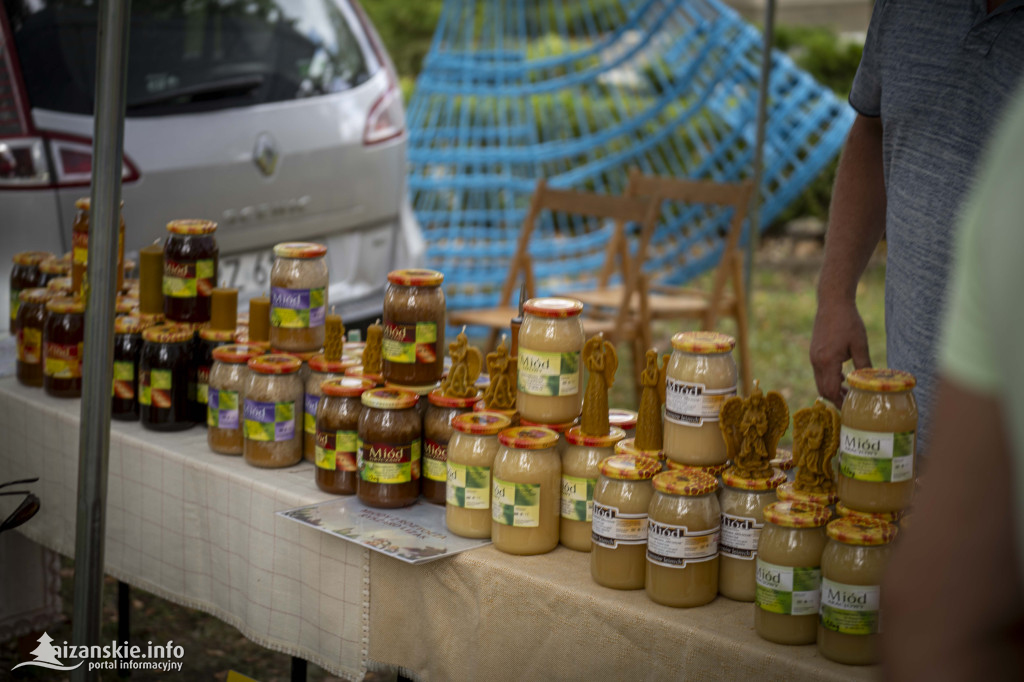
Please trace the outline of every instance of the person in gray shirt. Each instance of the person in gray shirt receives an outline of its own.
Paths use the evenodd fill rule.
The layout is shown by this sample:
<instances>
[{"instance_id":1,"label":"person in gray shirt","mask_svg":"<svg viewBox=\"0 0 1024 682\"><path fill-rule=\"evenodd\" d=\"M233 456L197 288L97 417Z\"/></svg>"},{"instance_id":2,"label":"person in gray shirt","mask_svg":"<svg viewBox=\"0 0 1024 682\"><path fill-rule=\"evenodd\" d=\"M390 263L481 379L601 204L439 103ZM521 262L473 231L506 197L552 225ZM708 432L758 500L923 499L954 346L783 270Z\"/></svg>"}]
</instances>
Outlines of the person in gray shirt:
<instances>
[{"instance_id":1,"label":"person in gray shirt","mask_svg":"<svg viewBox=\"0 0 1024 682\"><path fill-rule=\"evenodd\" d=\"M958 210L974 176L976 161L1005 104L1024 74L1024 0L877 0L849 101L858 114L848 137L834 186L810 355L819 393L839 406L844 396L842 366L849 358L857 368L871 365L866 332L855 301L858 282L883 234L888 242L885 306L888 367L912 372L918 380L915 392L919 407L919 452L927 432L933 395L936 346Z\"/></svg>"}]
</instances>

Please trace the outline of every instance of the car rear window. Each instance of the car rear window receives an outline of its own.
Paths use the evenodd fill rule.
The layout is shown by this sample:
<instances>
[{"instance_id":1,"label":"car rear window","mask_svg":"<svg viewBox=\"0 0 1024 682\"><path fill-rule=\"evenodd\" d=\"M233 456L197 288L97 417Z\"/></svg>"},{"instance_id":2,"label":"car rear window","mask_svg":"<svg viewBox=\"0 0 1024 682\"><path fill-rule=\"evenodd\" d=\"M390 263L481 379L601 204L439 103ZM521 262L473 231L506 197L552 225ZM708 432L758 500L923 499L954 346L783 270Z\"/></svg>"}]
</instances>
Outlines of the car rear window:
<instances>
[{"instance_id":1,"label":"car rear window","mask_svg":"<svg viewBox=\"0 0 1024 682\"><path fill-rule=\"evenodd\" d=\"M134 0L131 9L127 102L128 116L164 115L219 109L310 97L347 90L365 81L377 69L353 29L350 9L340 0ZM97 8L96 0L4 0L29 99L33 107L78 114L92 114L94 93Z\"/></svg>"}]
</instances>

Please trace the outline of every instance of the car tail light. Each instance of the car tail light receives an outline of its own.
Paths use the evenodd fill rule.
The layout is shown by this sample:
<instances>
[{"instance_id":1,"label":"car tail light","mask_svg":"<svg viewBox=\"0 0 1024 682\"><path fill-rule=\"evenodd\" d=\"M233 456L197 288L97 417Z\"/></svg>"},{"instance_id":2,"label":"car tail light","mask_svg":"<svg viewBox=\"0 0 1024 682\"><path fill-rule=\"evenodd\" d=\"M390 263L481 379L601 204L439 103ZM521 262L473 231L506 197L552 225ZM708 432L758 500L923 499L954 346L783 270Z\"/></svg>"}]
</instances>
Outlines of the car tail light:
<instances>
[{"instance_id":1,"label":"car tail light","mask_svg":"<svg viewBox=\"0 0 1024 682\"><path fill-rule=\"evenodd\" d=\"M388 88L374 104L371 108L368 116L364 133L364 145L370 145L380 143L401 136L405 129L404 111L402 106L401 95L394 82L389 79Z\"/></svg>"}]
</instances>

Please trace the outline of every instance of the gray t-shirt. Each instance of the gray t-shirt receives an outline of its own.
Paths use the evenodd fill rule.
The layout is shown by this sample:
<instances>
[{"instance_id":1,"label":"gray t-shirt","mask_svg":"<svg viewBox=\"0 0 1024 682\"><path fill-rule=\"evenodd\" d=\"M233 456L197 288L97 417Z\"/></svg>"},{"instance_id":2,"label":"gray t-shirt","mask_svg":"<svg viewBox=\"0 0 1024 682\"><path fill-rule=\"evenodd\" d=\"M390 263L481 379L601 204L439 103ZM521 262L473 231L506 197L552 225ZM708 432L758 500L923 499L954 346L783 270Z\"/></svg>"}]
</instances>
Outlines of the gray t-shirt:
<instances>
[{"instance_id":1,"label":"gray t-shirt","mask_svg":"<svg viewBox=\"0 0 1024 682\"><path fill-rule=\"evenodd\" d=\"M916 391L920 414L919 433L926 435L933 398L937 346L958 211L975 175L975 164L1006 103L1024 74L1024 0L1009 0L989 16L985 0L876 0L863 54L849 100L858 113L882 119L884 173L887 199L886 228L888 251L886 285L887 366L912 372L919 382Z\"/></svg>"}]
</instances>

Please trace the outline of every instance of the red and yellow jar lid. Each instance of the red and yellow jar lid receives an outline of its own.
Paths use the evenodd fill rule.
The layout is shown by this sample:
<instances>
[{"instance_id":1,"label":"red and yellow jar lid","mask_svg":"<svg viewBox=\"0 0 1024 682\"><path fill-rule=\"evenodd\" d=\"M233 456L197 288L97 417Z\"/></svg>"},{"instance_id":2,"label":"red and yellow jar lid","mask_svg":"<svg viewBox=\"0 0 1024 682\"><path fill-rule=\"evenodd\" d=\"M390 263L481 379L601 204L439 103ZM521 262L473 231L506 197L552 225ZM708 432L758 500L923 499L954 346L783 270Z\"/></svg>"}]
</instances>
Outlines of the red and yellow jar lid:
<instances>
[{"instance_id":1,"label":"red and yellow jar lid","mask_svg":"<svg viewBox=\"0 0 1024 682\"><path fill-rule=\"evenodd\" d=\"M899 370L880 368L861 368L850 372L847 376L847 381L851 388L876 392L903 392L913 389L916 385L916 379L911 373Z\"/></svg>"},{"instance_id":2,"label":"red and yellow jar lid","mask_svg":"<svg viewBox=\"0 0 1024 682\"><path fill-rule=\"evenodd\" d=\"M769 461L772 467L783 471L787 471L793 469L795 465L792 451L788 449L777 448L775 457Z\"/></svg>"},{"instance_id":3,"label":"red and yellow jar lid","mask_svg":"<svg viewBox=\"0 0 1024 682\"><path fill-rule=\"evenodd\" d=\"M218 347L212 350L212 358L217 361L229 364L247 364L249 360L263 355L266 351L261 347L257 345L239 344L231 344Z\"/></svg>"},{"instance_id":4,"label":"red and yellow jar lid","mask_svg":"<svg viewBox=\"0 0 1024 682\"><path fill-rule=\"evenodd\" d=\"M524 303L524 313L545 318L568 318L580 315L584 306L582 302L578 300L564 297L543 297L539 298L532 298Z\"/></svg>"},{"instance_id":5,"label":"red and yellow jar lid","mask_svg":"<svg viewBox=\"0 0 1024 682\"><path fill-rule=\"evenodd\" d=\"M821 492L805 491L796 489L794 482L786 482L779 486L776 491L777 497L782 501L808 502L826 506L835 504L839 498L836 489L825 493Z\"/></svg>"},{"instance_id":6,"label":"red and yellow jar lid","mask_svg":"<svg viewBox=\"0 0 1024 682\"><path fill-rule=\"evenodd\" d=\"M273 252L275 256L285 258L309 259L323 257L327 251L327 247L321 244L306 242L285 242L274 245Z\"/></svg>"},{"instance_id":7,"label":"red and yellow jar lid","mask_svg":"<svg viewBox=\"0 0 1024 682\"><path fill-rule=\"evenodd\" d=\"M428 395L429 403L438 407L460 409L472 408L483 397L478 395L467 397L444 396L440 388L431 391Z\"/></svg>"},{"instance_id":8,"label":"red and yellow jar lid","mask_svg":"<svg viewBox=\"0 0 1024 682\"><path fill-rule=\"evenodd\" d=\"M511 419L505 415L494 412L482 411L462 414L452 419L451 425L456 430L464 433L476 435L497 435L511 426Z\"/></svg>"},{"instance_id":9,"label":"red and yellow jar lid","mask_svg":"<svg viewBox=\"0 0 1024 682\"><path fill-rule=\"evenodd\" d=\"M365 391L362 395L362 404L368 407L380 409L405 409L413 407L418 403L419 397L416 393L395 387L383 387Z\"/></svg>"},{"instance_id":10,"label":"red and yellow jar lid","mask_svg":"<svg viewBox=\"0 0 1024 682\"><path fill-rule=\"evenodd\" d=\"M278 375L291 374L299 371L302 364L300 360L294 357L280 353L273 353L251 358L247 363L249 368L261 374L274 375Z\"/></svg>"},{"instance_id":11,"label":"red and yellow jar lid","mask_svg":"<svg viewBox=\"0 0 1024 682\"><path fill-rule=\"evenodd\" d=\"M421 398L428 396L431 392L437 388L437 384L431 384L416 386L403 385L387 382L384 384L387 387L404 390L415 394Z\"/></svg>"},{"instance_id":12,"label":"red and yellow jar lid","mask_svg":"<svg viewBox=\"0 0 1024 682\"><path fill-rule=\"evenodd\" d=\"M216 342L233 342L235 337L235 331L231 330L211 329L213 328L204 327L199 330L200 338L207 341Z\"/></svg>"},{"instance_id":13,"label":"red and yellow jar lid","mask_svg":"<svg viewBox=\"0 0 1024 682\"><path fill-rule=\"evenodd\" d=\"M898 523L903 517L905 513L903 510L898 511L878 512L866 512L850 509L841 502L837 502L835 506L837 515L843 518L850 518L859 519L868 518L875 519L891 523Z\"/></svg>"},{"instance_id":14,"label":"red and yellow jar lid","mask_svg":"<svg viewBox=\"0 0 1024 682\"><path fill-rule=\"evenodd\" d=\"M625 438L625 432L620 428L615 426L611 426L608 434L598 436L582 434L582 426L573 426L566 434L566 438L569 444L582 447L605 448L609 448L614 447L617 443Z\"/></svg>"},{"instance_id":15,"label":"red and yellow jar lid","mask_svg":"<svg viewBox=\"0 0 1024 682\"><path fill-rule=\"evenodd\" d=\"M523 426L530 426L547 428L560 434L566 433L577 424L577 420L567 421L569 422L551 424L547 423L534 422L526 419L521 419L519 423Z\"/></svg>"},{"instance_id":16,"label":"red and yellow jar lid","mask_svg":"<svg viewBox=\"0 0 1024 682\"><path fill-rule=\"evenodd\" d=\"M635 437L622 440L615 444L615 450L616 454L636 456L641 456L662 461L668 459L663 450L641 450L635 446Z\"/></svg>"},{"instance_id":17,"label":"red and yellow jar lid","mask_svg":"<svg viewBox=\"0 0 1024 682\"><path fill-rule=\"evenodd\" d=\"M137 298L123 295L118 295L116 299L115 309L117 314L125 315L130 314L139 307L139 301Z\"/></svg>"},{"instance_id":18,"label":"red and yellow jar lid","mask_svg":"<svg viewBox=\"0 0 1024 682\"><path fill-rule=\"evenodd\" d=\"M372 380L379 386L384 385L384 380L382 374L365 373L363 364L356 364L346 369L344 373L347 376L351 376L365 378Z\"/></svg>"},{"instance_id":19,"label":"red and yellow jar lid","mask_svg":"<svg viewBox=\"0 0 1024 682\"><path fill-rule=\"evenodd\" d=\"M44 261L54 257L52 253L40 251L28 251L21 252L13 256L12 260L14 264L21 266L27 266L31 267L38 266Z\"/></svg>"},{"instance_id":20,"label":"red and yellow jar lid","mask_svg":"<svg viewBox=\"0 0 1024 682\"><path fill-rule=\"evenodd\" d=\"M654 476L652 481L654 490L666 494L688 496L699 496L714 492L718 486L718 482L715 477L705 472L691 468L689 469L678 469L663 472Z\"/></svg>"},{"instance_id":21,"label":"red and yellow jar lid","mask_svg":"<svg viewBox=\"0 0 1024 682\"><path fill-rule=\"evenodd\" d=\"M58 295L58 293L50 290L45 287L38 287L21 290L18 294L18 299L21 303L36 304L44 304Z\"/></svg>"},{"instance_id":22,"label":"red and yellow jar lid","mask_svg":"<svg viewBox=\"0 0 1024 682\"><path fill-rule=\"evenodd\" d=\"M59 277L51 280L47 283L47 288L52 291L59 292L69 292L71 288L72 282L70 277Z\"/></svg>"},{"instance_id":23,"label":"red and yellow jar lid","mask_svg":"<svg viewBox=\"0 0 1024 682\"><path fill-rule=\"evenodd\" d=\"M763 514L765 520L778 526L793 528L814 528L826 525L832 516L831 512L827 507L817 504L806 502L781 501L767 505L764 509Z\"/></svg>"},{"instance_id":24,"label":"red and yellow jar lid","mask_svg":"<svg viewBox=\"0 0 1024 682\"><path fill-rule=\"evenodd\" d=\"M428 269L403 269L389 272L387 276L388 281L393 284L403 286L438 286L443 283L444 276L441 272Z\"/></svg>"},{"instance_id":25,"label":"red and yellow jar lid","mask_svg":"<svg viewBox=\"0 0 1024 682\"><path fill-rule=\"evenodd\" d=\"M114 329L116 334L126 334L130 335L135 334L139 334L149 326L144 320L137 316L129 315L123 315L115 318Z\"/></svg>"},{"instance_id":26,"label":"red and yellow jar lid","mask_svg":"<svg viewBox=\"0 0 1024 682\"><path fill-rule=\"evenodd\" d=\"M672 338L671 342L674 349L683 352L698 354L722 354L731 352L735 346L735 338L722 333L710 331L688 331L676 333Z\"/></svg>"},{"instance_id":27,"label":"red and yellow jar lid","mask_svg":"<svg viewBox=\"0 0 1024 682\"><path fill-rule=\"evenodd\" d=\"M375 384L373 381L356 377L338 377L321 382L320 387L322 394L326 396L337 397L360 397L367 391L373 388Z\"/></svg>"},{"instance_id":28,"label":"red and yellow jar lid","mask_svg":"<svg viewBox=\"0 0 1024 682\"><path fill-rule=\"evenodd\" d=\"M85 310L85 305L81 298L77 297L63 296L52 298L46 302L46 311L61 314L83 314Z\"/></svg>"},{"instance_id":29,"label":"red and yellow jar lid","mask_svg":"<svg viewBox=\"0 0 1024 682\"><path fill-rule=\"evenodd\" d=\"M167 223L166 228L169 233L181 235L206 235L211 234L217 230L217 223L211 220L197 219L177 219Z\"/></svg>"},{"instance_id":30,"label":"red and yellow jar lid","mask_svg":"<svg viewBox=\"0 0 1024 682\"><path fill-rule=\"evenodd\" d=\"M67 263L56 257L50 257L40 262L38 266L40 272L45 274L64 275L68 273L70 269L70 265Z\"/></svg>"},{"instance_id":31,"label":"red and yellow jar lid","mask_svg":"<svg viewBox=\"0 0 1024 682\"><path fill-rule=\"evenodd\" d=\"M669 459L667 465L668 470L685 470L690 469L704 472L716 477L720 477L727 468L732 465L730 461L722 464L703 466L683 464Z\"/></svg>"},{"instance_id":32,"label":"red and yellow jar lid","mask_svg":"<svg viewBox=\"0 0 1024 682\"><path fill-rule=\"evenodd\" d=\"M533 426L518 426L507 428L499 433L499 442L509 448L535 450L554 448L558 441L558 434L548 428Z\"/></svg>"},{"instance_id":33,"label":"red and yellow jar lid","mask_svg":"<svg viewBox=\"0 0 1024 682\"><path fill-rule=\"evenodd\" d=\"M739 475L734 468L730 467L722 473L722 481L726 486L742 490L751 491L761 491L776 490L781 485L787 481L787 477L785 473L774 468L772 475L766 478L749 478Z\"/></svg>"},{"instance_id":34,"label":"red and yellow jar lid","mask_svg":"<svg viewBox=\"0 0 1024 682\"><path fill-rule=\"evenodd\" d=\"M657 460L642 456L624 455L613 455L602 460L599 466L599 470L602 475L613 479L638 481L651 479L661 471L661 465Z\"/></svg>"},{"instance_id":35,"label":"red and yellow jar lid","mask_svg":"<svg viewBox=\"0 0 1024 682\"><path fill-rule=\"evenodd\" d=\"M357 365L359 363L343 358L336 361L327 360L326 356L323 353L312 356L308 361L309 368L314 371L323 373L344 374L348 369Z\"/></svg>"},{"instance_id":36,"label":"red and yellow jar lid","mask_svg":"<svg viewBox=\"0 0 1024 682\"><path fill-rule=\"evenodd\" d=\"M830 538L845 544L864 546L878 546L890 543L895 539L898 531L895 525L878 519L845 517L830 522L827 526L827 533Z\"/></svg>"},{"instance_id":37,"label":"red and yellow jar lid","mask_svg":"<svg viewBox=\"0 0 1024 682\"><path fill-rule=\"evenodd\" d=\"M142 332L144 341L152 343L181 343L190 341L194 335L193 329L189 326L180 325L169 323L166 324L148 327Z\"/></svg>"},{"instance_id":38,"label":"red and yellow jar lid","mask_svg":"<svg viewBox=\"0 0 1024 682\"><path fill-rule=\"evenodd\" d=\"M630 410L618 408L613 408L609 410L609 422L612 426L616 426L626 431L635 428L638 420L638 413Z\"/></svg>"}]
</instances>

